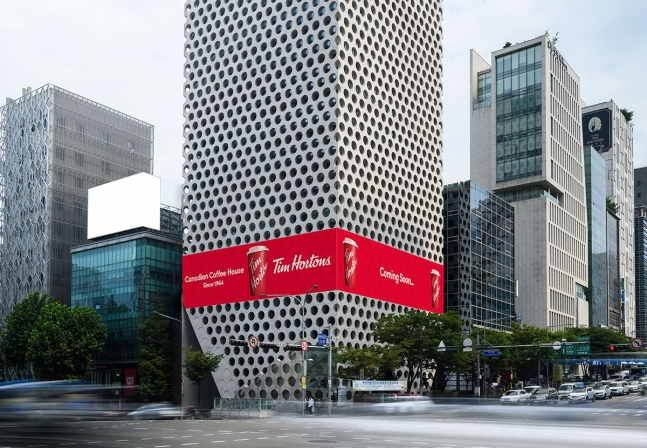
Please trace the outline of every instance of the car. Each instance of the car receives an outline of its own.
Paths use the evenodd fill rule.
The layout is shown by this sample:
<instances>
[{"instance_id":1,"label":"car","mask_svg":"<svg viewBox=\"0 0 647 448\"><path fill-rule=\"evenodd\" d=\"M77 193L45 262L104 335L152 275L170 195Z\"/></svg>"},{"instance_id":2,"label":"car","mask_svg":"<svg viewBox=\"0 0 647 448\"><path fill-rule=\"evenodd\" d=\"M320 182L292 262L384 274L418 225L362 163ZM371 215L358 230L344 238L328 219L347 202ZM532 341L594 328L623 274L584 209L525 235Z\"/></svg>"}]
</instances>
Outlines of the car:
<instances>
[{"instance_id":1,"label":"car","mask_svg":"<svg viewBox=\"0 0 647 448\"><path fill-rule=\"evenodd\" d=\"M556 404L558 403L558 394L556 388L543 388L537 390L530 396L528 400L528 404L533 405Z\"/></svg>"},{"instance_id":2,"label":"car","mask_svg":"<svg viewBox=\"0 0 647 448\"><path fill-rule=\"evenodd\" d=\"M500 399L500 403L503 405L508 404L513 404L518 405L523 404L527 404L529 397L532 395L523 389L514 390L510 390L505 393Z\"/></svg>"},{"instance_id":3,"label":"car","mask_svg":"<svg viewBox=\"0 0 647 448\"><path fill-rule=\"evenodd\" d=\"M613 381L609 386L611 391L613 395L625 395L629 393L629 388L627 383L623 381Z\"/></svg>"},{"instance_id":4,"label":"car","mask_svg":"<svg viewBox=\"0 0 647 448\"><path fill-rule=\"evenodd\" d=\"M432 407L435 403L429 397L423 396L417 396L399 396L395 399L382 403L378 403L371 406L372 411L389 414L394 413L403 413L410 414L427 413L432 411Z\"/></svg>"},{"instance_id":5,"label":"car","mask_svg":"<svg viewBox=\"0 0 647 448\"><path fill-rule=\"evenodd\" d=\"M561 400L568 399L568 395L572 392L573 389L579 385L580 387L584 385L581 383L564 383L559 387L558 394L558 399Z\"/></svg>"},{"instance_id":6,"label":"car","mask_svg":"<svg viewBox=\"0 0 647 448\"><path fill-rule=\"evenodd\" d=\"M527 386L523 388L526 392L532 395L533 394L537 391L543 388L540 386L533 385L531 386Z\"/></svg>"},{"instance_id":7,"label":"car","mask_svg":"<svg viewBox=\"0 0 647 448\"><path fill-rule=\"evenodd\" d=\"M628 384L629 393L636 392L638 392L640 387L640 382L636 381L629 381Z\"/></svg>"},{"instance_id":8,"label":"car","mask_svg":"<svg viewBox=\"0 0 647 448\"><path fill-rule=\"evenodd\" d=\"M182 408L166 403L154 403L142 406L127 414L128 419L145 420L178 419L182 418L184 415Z\"/></svg>"},{"instance_id":9,"label":"car","mask_svg":"<svg viewBox=\"0 0 647 448\"><path fill-rule=\"evenodd\" d=\"M570 392L568 396L568 400L569 404L581 403L590 402L588 401L595 402L595 395L594 391L592 387L576 387Z\"/></svg>"},{"instance_id":10,"label":"car","mask_svg":"<svg viewBox=\"0 0 647 448\"><path fill-rule=\"evenodd\" d=\"M612 398L611 390L609 386L601 383L593 387L596 399L608 399Z\"/></svg>"}]
</instances>

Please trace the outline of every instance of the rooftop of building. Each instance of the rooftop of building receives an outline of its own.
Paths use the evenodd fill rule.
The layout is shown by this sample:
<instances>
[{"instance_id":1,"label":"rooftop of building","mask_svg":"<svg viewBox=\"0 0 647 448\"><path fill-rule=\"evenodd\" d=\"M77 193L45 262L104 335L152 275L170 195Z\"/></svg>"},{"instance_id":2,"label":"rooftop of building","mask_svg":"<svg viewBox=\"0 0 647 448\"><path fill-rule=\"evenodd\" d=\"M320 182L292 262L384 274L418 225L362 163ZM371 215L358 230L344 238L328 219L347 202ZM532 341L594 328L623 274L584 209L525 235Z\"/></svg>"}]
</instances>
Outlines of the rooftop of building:
<instances>
[{"instance_id":1,"label":"rooftop of building","mask_svg":"<svg viewBox=\"0 0 647 448\"><path fill-rule=\"evenodd\" d=\"M36 94L49 89L53 89L59 92L77 99L83 102L85 102L105 111L120 116L121 118L134 121L144 126L153 127L153 125L144 121L104 105L88 98L82 96L75 93L52 84L48 83L36 89L32 90L30 86L23 89L23 93L19 98L13 99L7 96L7 104L0 107L0 109L8 106L12 103L21 101L25 97Z\"/></svg>"}]
</instances>

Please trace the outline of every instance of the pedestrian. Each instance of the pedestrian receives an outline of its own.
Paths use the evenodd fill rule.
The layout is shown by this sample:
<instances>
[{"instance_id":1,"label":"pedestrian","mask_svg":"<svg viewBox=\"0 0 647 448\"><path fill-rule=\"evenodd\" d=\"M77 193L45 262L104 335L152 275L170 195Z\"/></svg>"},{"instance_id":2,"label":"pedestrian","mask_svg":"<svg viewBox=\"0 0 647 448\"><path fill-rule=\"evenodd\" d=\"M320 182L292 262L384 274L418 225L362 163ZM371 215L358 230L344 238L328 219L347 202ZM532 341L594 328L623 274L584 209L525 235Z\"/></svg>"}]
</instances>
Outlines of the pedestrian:
<instances>
[{"instance_id":1,"label":"pedestrian","mask_svg":"<svg viewBox=\"0 0 647 448\"><path fill-rule=\"evenodd\" d=\"M310 396L307 402L307 409L309 413L309 415L312 415L313 410L315 402L314 403L314 398L311 396Z\"/></svg>"}]
</instances>

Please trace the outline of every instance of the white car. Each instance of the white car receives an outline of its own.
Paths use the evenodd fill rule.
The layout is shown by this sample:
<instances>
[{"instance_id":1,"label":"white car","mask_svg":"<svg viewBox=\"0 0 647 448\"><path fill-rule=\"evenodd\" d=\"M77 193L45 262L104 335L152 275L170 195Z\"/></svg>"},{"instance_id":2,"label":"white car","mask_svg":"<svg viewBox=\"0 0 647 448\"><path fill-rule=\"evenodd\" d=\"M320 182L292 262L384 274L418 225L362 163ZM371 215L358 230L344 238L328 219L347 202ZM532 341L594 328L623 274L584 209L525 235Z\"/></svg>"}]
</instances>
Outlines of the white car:
<instances>
[{"instance_id":1,"label":"white car","mask_svg":"<svg viewBox=\"0 0 647 448\"><path fill-rule=\"evenodd\" d=\"M569 394L573 391L573 389L579 386L583 386L583 384L581 383L564 383L559 387L558 392L558 400L560 400L567 399Z\"/></svg>"},{"instance_id":2,"label":"white car","mask_svg":"<svg viewBox=\"0 0 647 448\"><path fill-rule=\"evenodd\" d=\"M629 393L629 387L627 382L621 381L615 381L617 382L613 382L609 385L611 390L612 395L625 395Z\"/></svg>"},{"instance_id":3,"label":"white car","mask_svg":"<svg viewBox=\"0 0 647 448\"><path fill-rule=\"evenodd\" d=\"M632 381L628 382L628 388L630 393L634 392L638 392L641 384L639 381Z\"/></svg>"},{"instance_id":4,"label":"white car","mask_svg":"<svg viewBox=\"0 0 647 448\"><path fill-rule=\"evenodd\" d=\"M578 387L574 389L568 396L568 400L569 404L580 403L584 403L589 401L594 402L595 400L595 393L592 387L588 386L586 387Z\"/></svg>"},{"instance_id":5,"label":"white car","mask_svg":"<svg viewBox=\"0 0 647 448\"><path fill-rule=\"evenodd\" d=\"M527 386L523 388L526 392L532 395L540 389L542 389L542 387L540 386Z\"/></svg>"},{"instance_id":6,"label":"white car","mask_svg":"<svg viewBox=\"0 0 647 448\"><path fill-rule=\"evenodd\" d=\"M518 405L523 404L527 404L529 398L531 394L522 389L518 390L510 390L505 393L500 399L500 404L513 404Z\"/></svg>"},{"instance_id":7,"label":"white car","mask_svg":"<svg viewBox=\"0 0 647 448\"><path fill-rule=\"evenodd\" d=\"M593 387L596 399L610 399L612 396L611 391L609 386L605 384L599 384Z\"/></svg>"}]
</instances>

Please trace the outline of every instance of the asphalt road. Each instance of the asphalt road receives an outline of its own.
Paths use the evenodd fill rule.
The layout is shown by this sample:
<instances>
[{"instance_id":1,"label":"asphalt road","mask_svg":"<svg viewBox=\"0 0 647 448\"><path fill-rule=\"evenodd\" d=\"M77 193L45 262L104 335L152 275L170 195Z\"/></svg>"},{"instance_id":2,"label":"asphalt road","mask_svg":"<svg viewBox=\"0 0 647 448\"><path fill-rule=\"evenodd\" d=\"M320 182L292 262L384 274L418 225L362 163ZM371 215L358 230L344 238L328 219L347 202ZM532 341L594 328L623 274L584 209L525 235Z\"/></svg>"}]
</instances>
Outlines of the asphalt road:
<instances>
[{"instance_id":1,"label":"asphalt road","mask_svg":"<svg viewBox=\"0 0 647 448\"><path fill-rule=\"evenodd\" d=\"M468 405L436 405L423 414L386 414L382 413L327 416L284 415L258 420L214 420L85 422L50 425L0 423L0 448L39 447L131 447L154 448L210 447L268 448L272 447L391 448L414 447L448 448L581 447L606 447L626 443L640 445L647 430L647 400L635 395L583 405L532 406Z\"/></svg>"}]
</instances>

